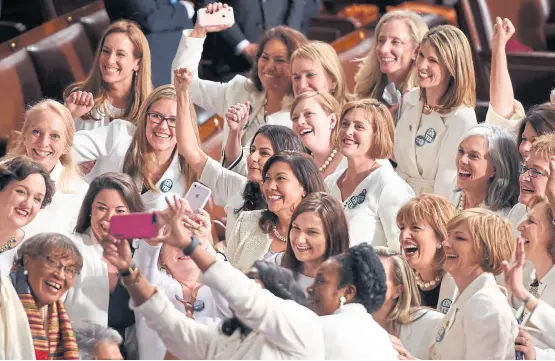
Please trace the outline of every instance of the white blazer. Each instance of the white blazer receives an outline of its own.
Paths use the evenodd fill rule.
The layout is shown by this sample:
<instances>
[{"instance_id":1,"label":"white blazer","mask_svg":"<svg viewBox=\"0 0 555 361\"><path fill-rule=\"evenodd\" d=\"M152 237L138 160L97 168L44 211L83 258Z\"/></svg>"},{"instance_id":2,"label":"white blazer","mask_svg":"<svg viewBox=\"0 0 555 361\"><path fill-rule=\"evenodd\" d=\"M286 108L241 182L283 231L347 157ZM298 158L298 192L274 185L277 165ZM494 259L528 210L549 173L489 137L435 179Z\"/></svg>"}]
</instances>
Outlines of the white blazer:
<instances>
[{"instance_id":1,"label":"white blazer","mask_svg":"<svg viewBox=\"0 0 555 361\"><path fill-rule=\"evenodd\" d=\"M126 153L129 148L136 129L135 125L125 120L117 119L112 122L106 127L97 128L93 130L80 131L75 134L72 152L77 162L96 161L95 165L86 178L89 183L98 176L110 172L122 172ZM168 208L164 197L173 195L184 196L188 188L185 178L180 168L177 150L172 162L156 185L156 193L150 190L140 195L147 210L162 210Z\"/></svg>"},{"instance_id":2,"label":"white blazer","mask_svg":"<svg viewBox=\"0 0 555 361\"><path fill-rule=\"evenodd\" d=\"M429 359L429 345L432 338L432 331L443 318L445 316L441 313L430 309L422 308L412 314L412 322L408 324L404 324L400 326L399 339L408 352L418 359Z\"/></svg>"},{"instance_id":3,"label":"white blazer","mask_svg":"<svg viewBox=\"0 0 555 361\"><path fill-rule=\"evenodd\" d=\"M364 242L377 246L386 246L395 250L400 251L399 234L400 232L396 221L397 213L403 205L415 196L414 192L409 185L398 176L392 168L380 167L371 173L356 187L354 191L346 200L342 201L341 192L337 184L338 180L345 171L338 171L326 177L325 184L330 194L343 203L345 214L349 225L350 241L351 246Z\"/></svg>"},{"instance_id":4,"label":"white blazer","mask_svg":"<svg viewBox=\"0 0 555 361\"><path fill-rule=\"evenodd\" d=\"M284 300L275 296L226 262L218 260L204 273L205 284L220 294L228 301L236 316L246 326L253 330L248 336L243 337L238 330L229 337L221 333L221 325L214 324L204 325L190 319L174 308L162 292L157 292L148 300L138 307L131 303L136 315L145 317L148 326L157 332L171 354L181 359L324 359L325 348L320 318L307 308L291 300Z\"/></svg>"},{"instance_id":5,"label":"white blazer","mask_svg":"<svg viewBox=\"0 0 555 361\"><path fill-rule=\"evenodd\" d=\"M89 228L82 234L75 233L70 236L83 256L83 268L78 276L75 280L73 287L68 290L64 302L65 307L72 323L75 324L82 321L89 321L107 327L108 323L108 310L110 293L108 271L108 265L103 259L103 249L99 242L95 238L91 228Z\"/></svg>"},{"instance_id":6,"label":"white blazer","mask_svg":"<svg viewBox=\"0 0 555 361\"><path fill-rule=\"evenodd\" d=\"M493 274L485 272L472 281L456 300L441 322L437 325L432 334L433 339L430 348L429 359L515 359L515 342L518 332L518 326L510 306L505 296L498 287Z\"/></svg>"},{"instance_id":7,"label":"white blazer","mask_svg":"<svg viewBox=\"0 0 555 361\"><path fill-rule=\"evenodd\" d=\"M97 107L93 108L90 113L90 117L87 116L86 119L80 118L75 119L75 125L76 131L85 130L90 130L102 127L108 126L113 119L121 118L125 111L125 109L117 108L107 101L105 101L104 106L108 109L109 115L102 111Z\"/></svg>"},{"instance_id":8,"label":"white blazer","mask_svg":"<svg viewBox=\"0 0 555 361\"><path fill-rule=\"evenodd\" d=\"M325 358L332 360L340 359L359 360L398 360L397 353L393 347L388 334L372 317L362 304L354 303L352 304L347 304L343 306L330 315L320 317L322 325L325 345Z\"/></svg>"},{"instance_id":9,"label":"white blazer","mask_svg":"<svg viewBox=\"0 0 555 361\"><path fill-rule=\"evenodd\" d=\"M555 309L541 299L538 305L531 315L530 319L538 329L542 330L542 339L547 348L542 349L536 346L536 359L553 360L555 359L555 346L553 345L555 332L555 315Z\"/></svg>"},{"instance_id":10,"label":"white blazer","mask_svg":"<svg viewBox=\"0 0 555 361\"><path fill-rule=\"evenodd\" d=\"M200 79L198 75L198 68L202 53L205 38L196 38L190 37L192 29L183 30L182 37L172 64L172 83L173 81L173 69L184 67L196 73L189 88L189 92L192 102L200 107L224 117L228 109L232 105L248 101L252 107L252 111L249 116L248 122L242 134L241 143L245 147L259 128L266 124L276 124L292 127L288 108L264 117L264 105L266 92L257 90L252 81L240 75L235 76L229 83L221 83ZM226 142L229 130L226 122L224 122L223 137L223 146Z\"/></svg>"},{"instance_id":11,"label":"white blazer","mask_svg":"<svg viewBox=\"0 0 555 361\"><path fill-rule=\"evenodd\" d=\"M84 198L88 190L88 184L79 176L75 176L70 182L71 193L64 193L60 188L60 180L64 167L59 161L50 174L50 178L55 184L56 190L51 203L39 212L36 216L34 220L21 229L25 232L25 237L28 238L40 233L52 232L61 233L68 235L72 233L76 225L80 209Z\"/></svg>"}]
</instances>

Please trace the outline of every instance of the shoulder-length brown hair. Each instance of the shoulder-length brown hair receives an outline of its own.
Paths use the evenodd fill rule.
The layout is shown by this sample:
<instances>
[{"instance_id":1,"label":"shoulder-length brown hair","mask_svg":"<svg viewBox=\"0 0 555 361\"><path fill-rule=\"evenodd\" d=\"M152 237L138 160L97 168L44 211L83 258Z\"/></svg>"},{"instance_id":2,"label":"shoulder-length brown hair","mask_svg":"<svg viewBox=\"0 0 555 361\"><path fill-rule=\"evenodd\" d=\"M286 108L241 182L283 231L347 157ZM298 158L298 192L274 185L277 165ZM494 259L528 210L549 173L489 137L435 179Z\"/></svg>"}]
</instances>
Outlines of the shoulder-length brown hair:
<instances>
[{"instance_id":1,"label":"shoulder-length brown hair","mask_svg":"<svg viewBox=\"0 0 555 361\"><path fill-rule=\"evenodd\" d=\"M94 99L94 109L100 114L105 114L111 116L105 104L108 99L109 89L107 85L102 78L99 66L99 58L107 36L114 33L122 33L127 35L134 47L134 51L133 55L136 59L140 59L140 64L139 69L133 77L132 88L127 106L121 118L134 122L138 115L140 107L152 90L151 71L151 60L150 49L146 38L144 34L136 23L128 20L120 20L111 24L104 32L98 46L91 70L84 81L72 84L65 89L63 96L65 100L73 91L84 91L93 93Z\"/></svg>"},{"instance_id":2,"label":"shoulder-length brown hair","mask_svg":"<svg viewBox=\"0 0 555 361\"><path fill-rule=\"evenodd\" d=\"M136 130L124 159L123 172L129 175L138 184L142 184L150 190L154 192L158 192L154 175L157 165L157 161L152 151L152 148L146 137L146 131L148 119L147 114L154 103L162 99L167 99L176 100L176 92L173 85L164 85L155 89L144 102L139 112L136 123ZM184 175L188 186L198 179L193 170L182 156L178 154L181 171ZM196 115L193 104L189 103L193 123L196 123ZM198 127L193 127L197 141L200 143L200 139L198 131ZM177 151L177 146L174 151Z\"/></svg>"},{"instance_id":3,"label":"shoulder-length brown hair","mask_svg":"<svg viewBox=\"0 0 555 361\"><path fill-rule=\"evenodd\" d=\"M339 201L329 194L322 192L315 192L306 196L297 207L292 215L288 233L289 241L293 223L299 215L309 212L317 215L321 220L324 228L326 239L326 251L322 258L322 261L345 252L349 248L350 242L347 222L342 205ZM303 264L295 256L290 241L287 243L286 250L281 263L281 266L289 269L296 273L301 272Z\"/></svg>"}]
</instances>

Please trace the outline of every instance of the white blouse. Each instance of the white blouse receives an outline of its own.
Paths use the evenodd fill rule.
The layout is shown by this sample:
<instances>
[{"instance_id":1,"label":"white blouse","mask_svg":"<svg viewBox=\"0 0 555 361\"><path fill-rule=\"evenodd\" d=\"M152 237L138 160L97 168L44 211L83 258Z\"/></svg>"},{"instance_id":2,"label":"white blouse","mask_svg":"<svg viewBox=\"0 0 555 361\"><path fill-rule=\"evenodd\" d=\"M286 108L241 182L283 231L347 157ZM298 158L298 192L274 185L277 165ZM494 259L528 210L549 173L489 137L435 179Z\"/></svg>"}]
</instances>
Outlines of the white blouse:
<instances>
[{"instance_id":1,"label":"white blouse","mask_svg":"<svg viewBox=\"0 0 555 361\"><path fill-rule=\"evenodd\" d=\"M463 191L452 191L450 195L449 200L455 207L458 207L460 200L462 192ZM512 209L511 207L506 207L496 211L492 211L503 218L507 218ZM488 207L483 203L480 206L480 208L485 208L483 209L492 210Z\"/></svg>"},{"instance_id":2,"label":"white blouse","mask_svg":"<svg viewBox=\"0 0 555 361\"><path fill-rule=\"evenodd\" d=\"M315 278L307 276L299 272L293 272L293 275L296 281L301 287L305 293L306 295L307 293L306 289L313 284ZM265 259L267 260L266 261L275 263L277 265L281 267L281 263L283 259L283 257L285 253L283 252L279 252L274 254L270 257Z\"/></svg>"},{"instance_id":3,"label":"white blouse","mask_svg":"<svg viewBox=\"0 0 555 361\"><path fill-rule=\"evenodd\" d=\"M85 130L90 130L102 127L108 126L113 119L117 119L121 117L124 113L126 109L117 108L107 101L103 104L107 111L101 110L101 107L96 107L91 110L90 115L85 117L85 119L81 118L75 119L75 125L76 131Z\"/></svg>"},{"instance_id":4,"label":"white blouse","mask_svg":"<svg viewBox=\"0 0 555 361\"><path fill-rule=\"evenodd\" d=\"M16 255L18 250L21 246L24 240L26 240L26 236L24 236L24 238L13 248L4 252L0 253L0 276L4 276L8 277L10 273Z\"/></svg>"},{"instance_id":5,"label":"white blouse","mask_svg":"<svg viewBox=\"0 0 555 361\"><path fill-rule=\"evenodd\" d=\"M395 250L400 251L399 235L400 231L397 226L396 217L399 210L403 205L415 196L414 192L409 185L405 182L390 168L382 166L372 172L357 186L352 194L343 202L337 181L345 171L334 172L325 179L325 183L330 194L343 203L346 217L349 225L350 241L350 247L365 241L374 246L386 246Z\"/></svg>"},{"instance_id":6,"label":"white blouse","mask_svg":"<svg viewBox=\"0 0 555 361\"><path fill-rule=\"evenodd\" d=\"M445 314L429 309L423 308L413 313L412 318L412 322L408 324L404 324L400 326L399 339L407 351L412 355L418 359L429 359L429 346L432 339L432 332L436 326L443 318Z\"/></svg>"}]
</instances>

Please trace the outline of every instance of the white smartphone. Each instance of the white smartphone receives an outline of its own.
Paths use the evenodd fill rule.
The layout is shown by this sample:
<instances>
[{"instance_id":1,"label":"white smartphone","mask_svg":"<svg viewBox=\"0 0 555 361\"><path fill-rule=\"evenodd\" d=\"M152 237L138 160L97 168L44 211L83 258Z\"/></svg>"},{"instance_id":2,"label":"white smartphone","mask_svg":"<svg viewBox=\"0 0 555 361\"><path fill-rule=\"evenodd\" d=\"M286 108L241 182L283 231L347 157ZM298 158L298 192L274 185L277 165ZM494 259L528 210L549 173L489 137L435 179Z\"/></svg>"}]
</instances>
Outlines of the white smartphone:
<instances>
[{"instance_id":1,"label":"white smartphone","mask_svg":"<svg viewBox=\"0 0 555 361\"><path fill-rule=\"evenodd\" d=\"M398 89L396 89L394 82L390 82L384 89L384 93L383 91L382 97L386 103L390 106L392 106L399 103L402 97L402 95Z\"/></svg>"},{"instance_id":2,"label":"white smartphone","mask_svg":"<svg viewBox=\"0 0 555 361\"><path fill-rule=\"evenodd\" d=\"M185 196L185 200L190 204L191 209L195 210L204 208L208 201L211 195L211 190L207 187L200 183L194 182L191 186L187 192Z\"/></svg>"},{"instance_id":3,"label":"white smartphone","mask_svg":"<svg viewBox=\"0 0 555 361\"><path fill-rule=\"evenodd\" d=\"M207 13L206 8L199 9L197 13L197 20L200 26L205 27L212 26L229 25L233 25L235 21L234 16L233 7L226 7L212 13Z\"/></svg>"}]
</instances>

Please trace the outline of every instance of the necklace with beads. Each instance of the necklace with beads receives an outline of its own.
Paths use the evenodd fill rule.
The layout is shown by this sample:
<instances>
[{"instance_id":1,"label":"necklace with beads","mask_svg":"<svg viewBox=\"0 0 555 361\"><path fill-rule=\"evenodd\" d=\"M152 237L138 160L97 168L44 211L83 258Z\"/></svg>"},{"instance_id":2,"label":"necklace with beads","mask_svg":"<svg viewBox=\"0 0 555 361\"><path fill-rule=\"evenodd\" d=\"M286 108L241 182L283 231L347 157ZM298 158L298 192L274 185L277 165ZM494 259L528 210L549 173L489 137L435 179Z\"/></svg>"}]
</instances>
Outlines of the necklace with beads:
<instances>
[{"instance_id":1,"label":"necklace with beads","mask_svg":"<svg viewBox=\"0 0 555 361\"><path fill-rule=\"evenodd\" d=\"M277 239L283 242L287 242L287 237L282 236L277 229L278 228L274 226L272 230L273 232L273 234L276 238Z\"/></svg>"},{"instance_id":2,"label":"necklace with beads","mask_svg":"<svg viewBox=\"0 0 555 361\"><path fill-rule=\"evenodd\" d=\"M16 242L16 240L15 236L11 236L9 240L3 245L0 248L0 253L2 253L6 251L11 250Z\"/></svg>"},{"instance_id":3,"label":"necklace with beads","mask_svg":"<svg viewBox=\"0 0 555 361\"><path fill-rule=\"evenodd\" d=\"M456 208L457 208L458 211L462 211L465 210L465 195L464 190L461 194L459 201ZM486 208L485 204L486 203L482 202L476 207L479 208Z\"/></svg>"},{"instance_id":4,"label":"necklace with beads","mask_svg":"<svg viewBox=\"0 0 555 361\"><path fill-rule=\"evenodd\" d=\"M432 280L428 282L424 282L418 272L415 272L415 276L418 287L422 290L430 290L434 288L439 283L441 279L441 275L440 273Z\"/></svg>"},{"instance_id":5,"label":"necklace with beads","mask_svg":"<svg viewBox=\"0 0 555 361\"><path fill-rule=\"evenodd\" d=\"M429 104L425 103L423 107L423 113L427 115L428 115L435 111L436 111L436 113L439 108L439 106L430 106Z\"/></svg>"},{"instance_id":6,"label":"necklace with beads","mask_svg":"<svg viewBox=\"0 0 555 361\"><path fill-rule=\"evenodd\" d=\"M322 166L319 167L319 172L322 173L326 170L329 165L333 160L335 157L337 153L337 149L334 148L329 156Z\"/></svg>"}]
</instances>

